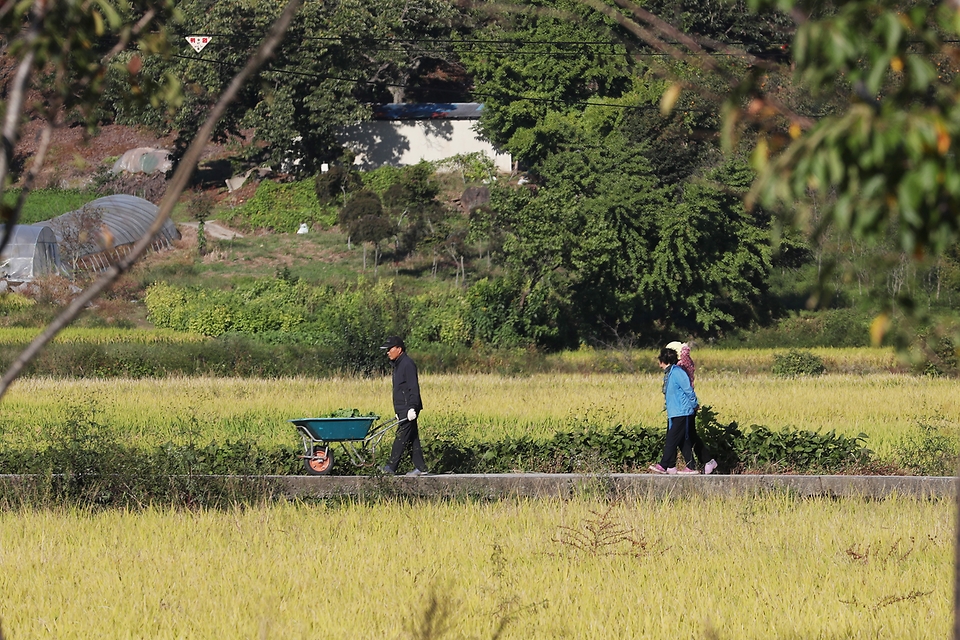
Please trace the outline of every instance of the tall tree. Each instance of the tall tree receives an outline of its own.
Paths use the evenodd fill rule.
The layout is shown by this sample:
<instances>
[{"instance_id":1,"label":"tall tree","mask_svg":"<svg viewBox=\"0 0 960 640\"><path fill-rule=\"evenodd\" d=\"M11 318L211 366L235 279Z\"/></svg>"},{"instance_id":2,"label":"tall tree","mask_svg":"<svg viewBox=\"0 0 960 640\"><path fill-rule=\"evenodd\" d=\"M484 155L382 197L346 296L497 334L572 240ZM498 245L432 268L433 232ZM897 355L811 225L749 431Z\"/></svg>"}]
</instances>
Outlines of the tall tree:
<instances>
[{"instance_id":1,"label":"tall tree","mask_svg":"<svg viewBox=\"0 0 960 640\"><path fill-rule=\"evenodd\" d=\"M512 1L498 4L496 15L482 13L485 24L473 34L473 39L458 44L458 52L463 63L474 79L475 98L485 104L480 129L490 140L501 146L526 165L533 165L542 160L557 137L558 122L551 117L580 113L588 100L619 97L634 87L631 61L625 49L610 38L611 22L593 12L577 0L537 0L533 2Z\"/></svg>"},{"instance_id":2,"label":"tall tree","mask_svg":"<svg viewBox=\"0 0 960 640\"><path fill-rule=\"evenodd\" d=\"M336 135L339 128L370 117L369 103L394 100L430 69L429 60L446 61L452 57L448 47L435 44L460 18L454 6L442 1L363 0L358 2L305 3L273 61L248 85L219 124L214 136L221 141L253 128L254 142L247 147L253 161L266 161L290 171L316 173L321 163L335 160L342 153ZM187 100L174 118L158 122L154 113L129 113L125 119L177 130L180 149L190 142L198 116L205 113L232 73L247 59L250 49L278 13L278 5L249 0L223 3L207 0L189 0L181 4L188 32L212 35L211 43L198 55L188 48L172 64L155 56L146 61L148 75L172 71L185 84Z\"/></svg>"}]
</instances>

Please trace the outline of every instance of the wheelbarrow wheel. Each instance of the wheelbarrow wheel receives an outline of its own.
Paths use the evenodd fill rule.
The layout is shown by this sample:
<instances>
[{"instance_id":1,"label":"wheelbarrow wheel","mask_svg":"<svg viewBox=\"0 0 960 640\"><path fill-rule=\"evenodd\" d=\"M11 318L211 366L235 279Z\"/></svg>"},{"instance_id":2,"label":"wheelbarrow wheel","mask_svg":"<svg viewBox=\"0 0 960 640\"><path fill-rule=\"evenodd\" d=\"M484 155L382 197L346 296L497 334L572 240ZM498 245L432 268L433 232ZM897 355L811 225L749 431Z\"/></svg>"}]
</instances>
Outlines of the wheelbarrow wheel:
<instances>
[{"instance_id":1,"label":"wheelbarrow wheel","mask_svg":"<svg viewBox=\"0 0 960 640\"><path fill-rule=\"evenodd\" d=\"M315 446L313 452L313 458L304 458L306 472L311 475L326 475L330 474L333 464L333 452L326 447L320 446Z\"/></svg>"}]
</instances>

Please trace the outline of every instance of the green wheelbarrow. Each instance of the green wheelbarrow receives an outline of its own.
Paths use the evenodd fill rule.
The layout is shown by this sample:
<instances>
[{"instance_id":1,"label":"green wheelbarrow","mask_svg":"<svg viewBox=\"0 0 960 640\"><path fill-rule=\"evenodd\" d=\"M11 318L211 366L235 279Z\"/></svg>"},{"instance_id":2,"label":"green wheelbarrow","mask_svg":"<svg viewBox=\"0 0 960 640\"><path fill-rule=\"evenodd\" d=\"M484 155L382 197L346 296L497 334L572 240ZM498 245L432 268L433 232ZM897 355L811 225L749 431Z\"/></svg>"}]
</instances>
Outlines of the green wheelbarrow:
<instances>
[{"instance_id":1,"label":"green wheelbarrow","mask_svg":"<svg viewBox=\"0 0 960 640\"><path fill-rule=\"evenodd\" d=\"M374 422L379 420L379 416L362 416L358 417L306 418L291 419L301 437L304 452L299 457L303 459L307 474L313 475L328 475L333 467L334 455L331 445L338 444L346 453L353 464L359 467L369 467L376 464L376 449L386 433L399 424L402 420L394 419L386 423L374 426Z\"/></svg>"}]
</instances>

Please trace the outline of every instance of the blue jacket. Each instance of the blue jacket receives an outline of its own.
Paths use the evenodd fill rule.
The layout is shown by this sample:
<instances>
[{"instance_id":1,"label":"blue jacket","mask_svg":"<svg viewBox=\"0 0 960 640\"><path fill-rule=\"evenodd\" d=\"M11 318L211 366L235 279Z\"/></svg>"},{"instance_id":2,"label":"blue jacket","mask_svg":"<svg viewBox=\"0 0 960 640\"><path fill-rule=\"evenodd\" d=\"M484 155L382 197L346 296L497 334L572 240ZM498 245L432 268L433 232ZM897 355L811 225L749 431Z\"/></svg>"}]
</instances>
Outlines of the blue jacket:
<instances>
[{"instance_id":1,"label":"blue jacket","mask_svg":"<svg viewBox=\"0 0 960 640\"><path fill-rule=\"evenodd\" d=\"M672 365L665 369L663 389L665 397L666 412L668 418L692 415L699 404L697 397L690 383L688 374L680 366Z\"/></svg>"}]
</instances>

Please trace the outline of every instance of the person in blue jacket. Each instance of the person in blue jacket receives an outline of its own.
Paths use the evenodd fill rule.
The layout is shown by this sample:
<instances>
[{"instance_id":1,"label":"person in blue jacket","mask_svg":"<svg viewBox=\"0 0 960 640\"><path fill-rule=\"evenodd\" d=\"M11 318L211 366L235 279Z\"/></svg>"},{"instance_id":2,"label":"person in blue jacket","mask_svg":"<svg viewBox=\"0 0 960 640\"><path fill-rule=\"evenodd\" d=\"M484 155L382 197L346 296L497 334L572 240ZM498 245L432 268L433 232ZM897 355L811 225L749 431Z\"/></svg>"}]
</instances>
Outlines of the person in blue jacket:
<instances>
[{"instance_id":1,"label":"person in blue jacket","mask_svg":"<svg viewBox=\"0 0 960 640\"><path fill-rule=\"evenodd\" d=\"M651 471L661 474L671 473L694 474L698 473L690 454L687 468L679 472L676 471L677 449L688 442L700 442L695 430L695 414L699 406L699 402L691 384L688 374L677 365L678 359L677 352L672 349L663 348L658 356L659 366L664 373L663 390L668 421L668 427L663 456L660 463L649 466ZM717 466L715 461L711 459L705 467L705 473L711 473ZM684 446L686 454L690 447Z\"/></svg>"},{"instance_id":2,"label":"person in blue jacket","mask_svg":"<svg viewBox=\"0 0 960 640\"><path fill-rule=\"evenodd\" d=\"M381 347L386 353L393 366L393 404L399 424L388 462L381 468L381 472L392 476L396 471L405 449L409 446L414 469L405 475L412 476L428 475L423 455L418 428L418 416L423 409L416 365L407 353L402 339L397 336L390 336Z\"/></svg>"}]
</instances>

